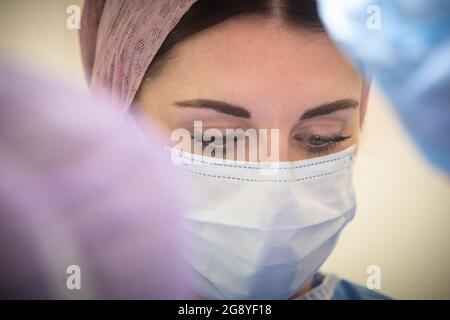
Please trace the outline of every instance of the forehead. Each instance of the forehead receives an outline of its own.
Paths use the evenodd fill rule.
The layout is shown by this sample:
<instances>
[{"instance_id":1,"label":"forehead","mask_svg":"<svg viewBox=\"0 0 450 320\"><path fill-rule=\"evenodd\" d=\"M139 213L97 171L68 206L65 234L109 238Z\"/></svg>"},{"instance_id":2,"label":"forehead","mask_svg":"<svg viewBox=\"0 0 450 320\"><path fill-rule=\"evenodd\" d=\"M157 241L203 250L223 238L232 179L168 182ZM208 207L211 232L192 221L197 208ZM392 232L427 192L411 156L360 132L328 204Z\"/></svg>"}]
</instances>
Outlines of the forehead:
<instances>
[{"instance_id":1,"label":"forehead","mask_svg":"<svg viewBox=\"0 0 450 320\"><path fill-rule=\"evenodd\" d=\"M248 18L234 19L196 35L175 48L173 58L166 66L162 76L176 85L179 94L195 92L198 96L221 99L228 98L233 102L251 106L267 103L289 105L300 102L306 106L316 105L341 98L359 98L361 87L361 80L358 74L343 57L325 33L315 33L288 26L275 19Z\"/></svg>"}]
</instances>

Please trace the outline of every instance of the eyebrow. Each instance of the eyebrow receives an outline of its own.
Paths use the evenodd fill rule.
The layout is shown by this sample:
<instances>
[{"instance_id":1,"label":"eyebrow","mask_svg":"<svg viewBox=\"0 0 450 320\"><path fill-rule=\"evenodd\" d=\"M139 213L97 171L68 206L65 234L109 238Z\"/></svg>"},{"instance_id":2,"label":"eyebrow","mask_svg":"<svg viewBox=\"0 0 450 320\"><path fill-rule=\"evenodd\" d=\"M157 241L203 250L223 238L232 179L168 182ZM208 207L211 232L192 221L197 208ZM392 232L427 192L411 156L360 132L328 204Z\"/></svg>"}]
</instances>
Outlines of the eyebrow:
<instances>
[{"instance_id":1,"label":"eyebrow","mask_svg":"<svg viewBox=\"0 0 450 320\"><path fill-rule=\"evenodd\" d=\"M205 99L193 99L195 100L178 101L174 103L176 106L186 108L186 107L191 108L200 108L211 109L217 112L248 119L251 118L251 113L246 109L240 106L235 105L227 103L220 101Z\"/></svg>"},{"instance_id":2,"label":"eyebrow","mask_svg":"<svg viewBox=\"0 0 450 320\"><path fill-rule=\"evenodd\" d=\"M210 109L220 113L248 119L251 118L251 113L246 109L240 106L231 104L221 101L206 99L192 99L194 100L176 101L174 104L179 107L186 108L197 108ZM358 108L359 102L353 99L342 99L330 103L324 104L308 110L301 116L300 120L307 120L316 117L327 115L341 110Z\"/></svg>"},{"instance_id":3,"label":"eyebrow","mask_svg":"<svg viewBox=\"0 0 450 320\"><path fill-rule=\"evenodd\" d=\"M310 119L316 117L327 115L341 110L348 109L352 109L357 108L359 104L358 101L351 99L341 99L343 100L338 100L330 103L324 104L314 108L308 110L301 116L300 121Z\"/></svg>"}]
</instances>

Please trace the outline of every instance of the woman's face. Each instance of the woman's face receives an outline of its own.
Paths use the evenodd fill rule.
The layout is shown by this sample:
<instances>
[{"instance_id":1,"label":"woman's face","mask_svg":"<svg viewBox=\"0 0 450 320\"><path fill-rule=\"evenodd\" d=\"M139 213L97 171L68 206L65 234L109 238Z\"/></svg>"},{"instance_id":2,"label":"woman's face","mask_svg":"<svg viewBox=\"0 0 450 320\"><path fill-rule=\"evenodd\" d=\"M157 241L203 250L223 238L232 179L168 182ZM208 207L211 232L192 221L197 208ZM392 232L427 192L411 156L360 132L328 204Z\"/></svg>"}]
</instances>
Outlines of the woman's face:
<instances>
[{"instance_id":1,"label":"woman's face","mask_svg":"<svg viewBox=\"0 0 450 320\"><path fill-rule=\"evenodd\" d=\"M159 73L144 84L138 101L144 113L168 130L167 140L170 141L170 132L179 128L188 129L194 136L194 121L202 121L203 131L213 127L223 131L227 129L279 129L278 149L280 161L292 161L306 159L339 151L357 143L361 119L359 103L361 94L362 80L356 71L351 67L324 33L316 33L287 26L275 19L243 18L229 21L192 37L175 47L172 57Z\"/></svg>"}]
</instances>

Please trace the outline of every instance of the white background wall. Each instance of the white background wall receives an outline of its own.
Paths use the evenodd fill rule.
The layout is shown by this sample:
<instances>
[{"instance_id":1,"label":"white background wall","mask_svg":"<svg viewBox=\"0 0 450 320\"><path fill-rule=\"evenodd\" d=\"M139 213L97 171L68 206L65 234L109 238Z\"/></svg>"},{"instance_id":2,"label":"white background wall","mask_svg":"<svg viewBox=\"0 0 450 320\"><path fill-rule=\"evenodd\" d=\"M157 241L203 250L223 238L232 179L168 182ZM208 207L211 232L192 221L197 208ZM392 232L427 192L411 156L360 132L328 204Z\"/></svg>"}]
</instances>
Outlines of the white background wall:
<instances>
[{"instance_id":1,"label":"white background wall","mask_svg":"<svg viewBox=\"0 0 450 320\"><path fill-rule=\"evenodd\" d=\"M335 251L322 269L364 285L367 278L366 270L369 265L379 265L382 273L381 291L396 298L409 299L450 299L450 187L449 180L428 165L408 138L392 109L376 89L371 97L355 174L359 205L356 218L345 230ZM17 59L41 66L48 72L56 74L85 89L84 79L79 52L77 31L66 29L66 10L69 5L81 5L82 0L0 0L0 50Z\"/></svg>"}]
</instances>

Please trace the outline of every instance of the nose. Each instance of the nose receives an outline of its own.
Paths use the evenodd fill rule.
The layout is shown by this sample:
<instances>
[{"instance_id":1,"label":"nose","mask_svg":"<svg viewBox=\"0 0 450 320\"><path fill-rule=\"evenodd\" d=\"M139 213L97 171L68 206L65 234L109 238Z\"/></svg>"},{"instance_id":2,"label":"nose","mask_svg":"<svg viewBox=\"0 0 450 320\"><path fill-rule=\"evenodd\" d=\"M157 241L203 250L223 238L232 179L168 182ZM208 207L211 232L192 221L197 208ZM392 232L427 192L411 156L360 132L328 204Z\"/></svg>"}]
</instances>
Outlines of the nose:
<instances>
[{"instance_id":1,"label":"nose","mask_svg":"<svg viewBox=\"0 0 450 320\"><path fill-rule=\"evenodd\" d=\"M292 137L289 131L280 129L275 130L275 132L272 128L269 132L267 139L261 139L259 145L259 149L260 161L265 162L288 161L296 161L301 160L308 159L308 154L302 150Z\"/></svg>"},{"instance_id":2,"label":"nose","mask_svg":"<svg viewBox=\"0 0 450 320\"><path fill-rule=\"evenodd\" d=\"M269 129L267 135L260 135L259 148L260 161L265 162L290 161L300 160L298 152L293 144L292 145L290 134L287 130L277 129Z\"/></svg>"},{"instance_id":3,"label":"nose","mask_svg":"<svg viewBox=\"0 0 450 320\"><path fill-rule=\"evenodd\" d=\"M279 143L279 161L292 161L291 157L292 149L289 142L289 135L287 135L283 134L280 138Z\"/></svg>"}]
</instances>

